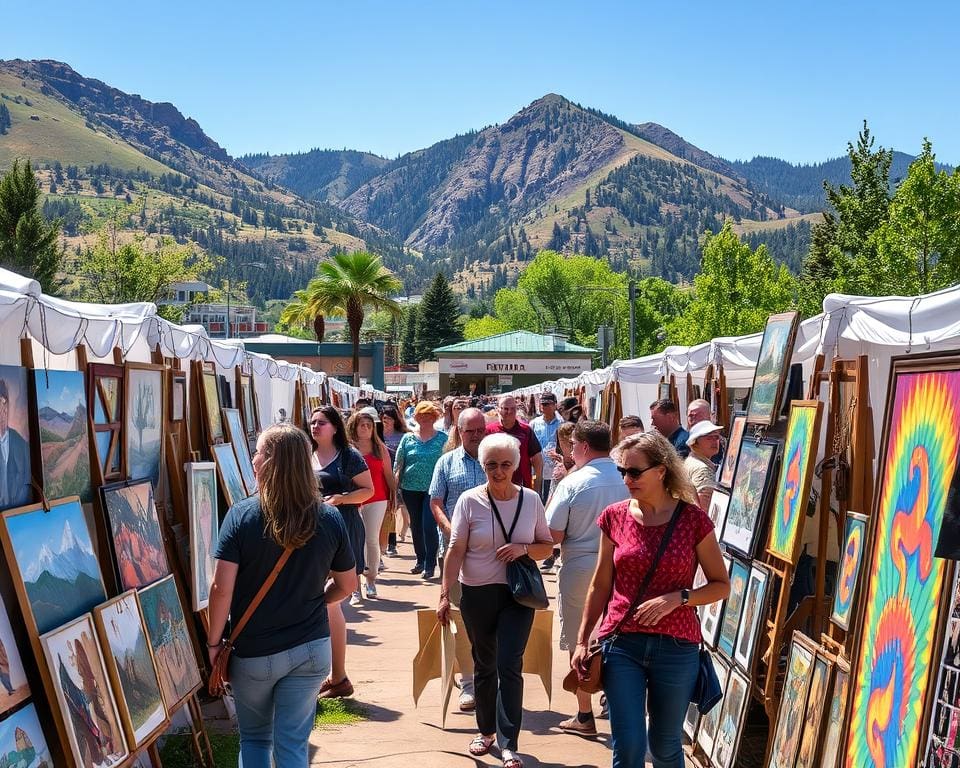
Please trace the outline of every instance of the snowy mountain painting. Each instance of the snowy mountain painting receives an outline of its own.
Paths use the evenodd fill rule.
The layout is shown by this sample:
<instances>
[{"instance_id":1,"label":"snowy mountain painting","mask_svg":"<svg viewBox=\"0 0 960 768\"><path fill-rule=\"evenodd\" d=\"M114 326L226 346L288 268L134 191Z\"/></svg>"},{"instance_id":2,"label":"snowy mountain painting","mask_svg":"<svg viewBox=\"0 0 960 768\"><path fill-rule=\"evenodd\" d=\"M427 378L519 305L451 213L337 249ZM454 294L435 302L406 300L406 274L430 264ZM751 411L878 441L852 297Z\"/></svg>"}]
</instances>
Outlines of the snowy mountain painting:
<instances>
[{"instance_id":1,"label":"snowy mountain painting","mask_svg":"<svg viewBox=\"0 0 960 768\"><path fill-rule=\"evenodd\" d=\"M90 610L106 598L98 563L80 503L75 500L55 504L48 513L40 509L7 517L6 523L15 554L17 568L25 586L39 634L52 630Z\"/></svg>"}]
</instances>

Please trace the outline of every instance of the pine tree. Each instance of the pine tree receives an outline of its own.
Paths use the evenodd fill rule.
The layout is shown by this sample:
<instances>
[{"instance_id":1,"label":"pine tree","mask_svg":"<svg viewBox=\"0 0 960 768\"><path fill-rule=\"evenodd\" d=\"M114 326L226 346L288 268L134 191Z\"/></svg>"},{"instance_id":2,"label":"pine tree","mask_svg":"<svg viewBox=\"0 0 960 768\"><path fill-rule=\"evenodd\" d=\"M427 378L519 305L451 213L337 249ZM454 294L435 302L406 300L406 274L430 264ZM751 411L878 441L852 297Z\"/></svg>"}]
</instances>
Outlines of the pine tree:
<instances>
[{"instance_id":1,"label":"pine tree","mask_svg":"<svg viewBox=\"0 0 960 768\"><path fill-rule=\"evenodd\" d=\"M442 273L438 272L424 296L419 308L416 330L416 351L418 360L434 359L433 350L438 347L463 341L463 328L461 323L459 302Z\"/></svg>"},{"instance_id":2,"label":"pine tree","mask_svg":"<svg viewBox=\"0 0 960 768\"><path fill-rule=\"evenodd\" d=\"M418 310L417 305L410 304L405 307L400 348L400 361L404 364L416 364L418 360L416 353L416 333Z\"/></svg>"},{"instance_id":3,"label":"pine tree","mask_svg":"<svg viewBox=\"0 0 960 768\"><path fill-rule=\"evenodd\" d=\"M11 126L12 124L9 111L6 105L0 102L0 135L5 135Z\"/></svg>"}]
</instances>

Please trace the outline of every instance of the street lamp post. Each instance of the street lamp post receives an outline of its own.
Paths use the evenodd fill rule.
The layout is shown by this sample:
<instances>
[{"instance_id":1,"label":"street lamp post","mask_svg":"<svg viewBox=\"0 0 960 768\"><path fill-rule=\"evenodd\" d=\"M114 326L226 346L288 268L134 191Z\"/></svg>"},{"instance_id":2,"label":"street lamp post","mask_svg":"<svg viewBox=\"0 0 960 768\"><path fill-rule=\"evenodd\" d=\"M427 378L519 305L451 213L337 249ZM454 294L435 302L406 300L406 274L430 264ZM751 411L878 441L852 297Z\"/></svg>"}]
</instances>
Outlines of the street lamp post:
<instances>
[{"instance_id":1,"label":"street lamp post","mask_svg":"<svg viewBox=\"0 0 960 768\"><path fill-rule=\"evenodd\" d=\"M230 321L231 301L231 277L229 272L226 277L226 325L224 338L230 338L230 331L231 325ZM248 262L237 265L235 269L239 270L248 267L259 269L265 269L266 265L261 262Z\"/></svg>"}]
</instances>

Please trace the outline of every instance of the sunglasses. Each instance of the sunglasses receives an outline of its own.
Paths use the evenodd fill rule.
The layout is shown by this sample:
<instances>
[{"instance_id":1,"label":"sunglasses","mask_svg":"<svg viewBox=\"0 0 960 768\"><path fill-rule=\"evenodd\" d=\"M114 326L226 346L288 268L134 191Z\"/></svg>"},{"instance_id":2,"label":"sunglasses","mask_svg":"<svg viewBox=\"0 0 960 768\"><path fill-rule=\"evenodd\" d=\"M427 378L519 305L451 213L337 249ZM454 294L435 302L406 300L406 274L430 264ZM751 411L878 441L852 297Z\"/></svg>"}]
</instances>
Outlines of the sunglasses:
<instances>
[{"instance_id":1,"label":"sunglasses","mask_svg":"<svg viewBox=\"0 0 960 768\"><path fill-rule=\"evenodd\" d=\"M645 472L660 465L658 464L651 464L650 466L643 468L627 467L617 466L617 470L622 477L628 477L632 480L638 480Z\"/></svg>"}]
</instances>

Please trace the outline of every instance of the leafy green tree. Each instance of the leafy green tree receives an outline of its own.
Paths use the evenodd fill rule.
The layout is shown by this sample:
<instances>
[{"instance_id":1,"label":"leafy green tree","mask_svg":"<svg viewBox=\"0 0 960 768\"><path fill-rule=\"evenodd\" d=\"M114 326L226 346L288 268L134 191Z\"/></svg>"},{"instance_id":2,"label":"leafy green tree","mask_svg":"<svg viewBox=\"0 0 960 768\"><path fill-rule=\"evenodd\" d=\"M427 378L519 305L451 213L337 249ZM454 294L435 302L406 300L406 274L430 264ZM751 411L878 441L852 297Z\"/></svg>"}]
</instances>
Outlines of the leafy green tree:
<instances>
[{"instance_id":1,"label":"leafy green tree","mask_svg":"<svg viewBox=\"0 0 960 768\"><path fill-rule=\"evenodd\" d=\"M670 324L685 312L691 301L691 293L659 277L649 277L638 281L635 317L636 351L637 356L644 356L662 350L668 337ZM621 350L618 344L617 351L622 358L628 353L629 347ZM629 316L617 319L619 323L629 323Z\"/></svg>"},{"instance_id":2,"label":"leafy green tree","mask_svg":"<svg viewBox=\"0 0 960 768\"><path fill-rule=\"evenodd\" d=\"M416 330L416 347L418 360L434 359L433 350L438 347L463 341L463 326L460 317L461 312L459 301L442 273L438 272L425 294L419 306Z\"/></svg>"},{"instance_id":3,"label":"leafy green tree","mask_svg":"<svg viewBox=\"0 0 960 768\"><path fill-rule=\"evenodd\" d=\"M795 300L796 283L785 266L776 264L762 244L753 252L748 245L742 243L728 221L717 235L707 233L704 239L701 271L694 279L693 299L680 315L671 322L668 331L672 343L694 345L717 337L744 335L762 330L769 314L783 311L791 307Z\"/></svg>"},{"instance_id":4,"label":"leafy green tree","mask_svg":"<svg viewBox=\"0 0 960 768\"><path fill-rule=\"evenodd\" d=\"M492 316L488 314L480 318L471 318L465 323L464 330L464 339L469 340L482 338L507 332L511 330L510 326L503 320Z\"/></svg>"},{"instance_id":5,"label":"leafy green tree","mask_svg":"<svg viewBox=\"0 0 960 768\"><path fill-rule=\"evenodd\" d=\"M41 209L41 192L29 161L14 161L13 168L0 179L0 266L38 281L43 292L55 295L62 283L57 275L62 269L64 250L60 243L61 224L59 219L49 223L44 219Z\"/></svg>"}]
</instances>

